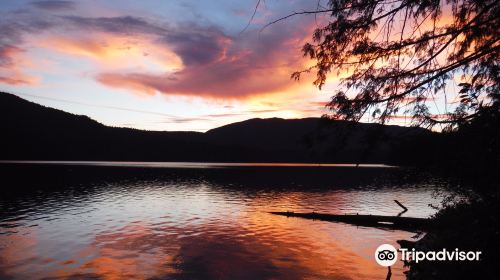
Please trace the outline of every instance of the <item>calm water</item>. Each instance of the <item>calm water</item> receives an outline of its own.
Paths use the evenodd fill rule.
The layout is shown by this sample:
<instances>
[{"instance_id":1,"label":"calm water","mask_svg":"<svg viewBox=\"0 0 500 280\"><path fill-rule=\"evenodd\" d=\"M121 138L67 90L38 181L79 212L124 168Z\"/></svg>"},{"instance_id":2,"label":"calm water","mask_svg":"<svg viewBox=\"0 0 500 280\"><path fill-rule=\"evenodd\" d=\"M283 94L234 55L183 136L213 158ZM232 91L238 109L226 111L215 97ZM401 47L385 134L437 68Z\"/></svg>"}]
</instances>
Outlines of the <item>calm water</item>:
<instances>
[{"instance_id":1,"label":"calm water","mask_svg":"<svg viewBox=\"0 0 500 280\"><path fill-rule=\"evenodd\" d=\"M438 188L435 180L418 176L406 178L406 172L395 168L371 167L361 168L328 166L318 167L283 166L196 168L140 168L140 164L133 167L88 167L69 165L48 166L44 165L32 166L0 164L0 168L9 179L2 187L0 223L0 279L299 279L385 279L387 270L377 265L373 257L374 249L383 242L397 246L397 239L410 239L415 233L352 226L344 224L308 220L270 215L268 211L312 211L334 213L349 213L395 215L401 210L392 200L397 199L410 209L404 216L426 217L435 213L428 203L439 204L440 198L435 192ZM402 262L393 267L393 279L404 279Z\"/></svg>"}]
</instances>

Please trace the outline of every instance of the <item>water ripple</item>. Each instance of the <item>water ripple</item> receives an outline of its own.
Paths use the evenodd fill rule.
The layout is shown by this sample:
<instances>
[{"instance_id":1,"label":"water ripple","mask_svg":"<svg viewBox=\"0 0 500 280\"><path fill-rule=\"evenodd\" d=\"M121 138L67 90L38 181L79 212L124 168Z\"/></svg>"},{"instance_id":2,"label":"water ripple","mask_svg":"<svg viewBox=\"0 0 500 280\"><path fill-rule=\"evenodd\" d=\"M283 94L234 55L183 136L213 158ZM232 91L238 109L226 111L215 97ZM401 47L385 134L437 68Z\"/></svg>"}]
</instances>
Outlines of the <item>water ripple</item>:
<instances>
[{"instance_id":1,"label":"water ripple","mask_svg":"<svg viewBox=\"0 0 500 280\"><path fill-rule=\"evenodd\" d=\"M166 179L156 178L117 180L102 180L87 183L69 184L48 190L42 189L6 199L0 199L0 277L19 279L90 277L109 279L123 278L144 279L150 278L255 279L384 279L386 270L376 265L372 258L373 249L382 243L394 243L396 239L409 238L412 233L351 226L270 215L268 211L311 211L343 214L347 213L395 215L402 209L391 201L398 199L410 209L405 215L417 217L427 217L435 212L428 203L439 204L440 198L434 196L435 184L398 185L394 183L370 184L353 187L334 186L327 188L247 186L243 183L212 180L195 176L178 178L174 176ZM393 269L393 279L403 279L403 265L399 264Z\"/></svg>"}]
</instances>

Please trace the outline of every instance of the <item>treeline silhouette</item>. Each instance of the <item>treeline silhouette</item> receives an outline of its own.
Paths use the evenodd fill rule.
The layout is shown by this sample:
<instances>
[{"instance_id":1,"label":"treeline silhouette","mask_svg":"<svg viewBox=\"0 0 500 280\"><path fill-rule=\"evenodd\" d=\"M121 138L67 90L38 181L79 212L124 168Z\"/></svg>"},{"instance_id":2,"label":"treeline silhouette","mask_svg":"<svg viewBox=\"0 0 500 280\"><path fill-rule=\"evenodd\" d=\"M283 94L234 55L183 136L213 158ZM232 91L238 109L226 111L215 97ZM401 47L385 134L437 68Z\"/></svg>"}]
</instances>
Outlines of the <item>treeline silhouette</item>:
<instances>
[{"instance_id":1,"label":"treeline silhouette","mask_svg":"<svg viewBox=\"0 0 500 280\"><path fill-rule=\"evenodd\" d=\"M408 164L421 161L429 154L423 148L417 152L412 143L417 137L421 141L435 142L436 134L423 129L405 127L335 121L319 118L311 118L287 120L278 118L266 119L252 119L216 128L203 133L195 132L171 132L147 131L127 128L109 127L95 121L86 116L76 115L59 110L42 106L8 93L0 93L0 127L3 143L0 148L0 160L92 160L127 161L191 161L214 162L312 162Z\"/></svg>"}]
</instances>

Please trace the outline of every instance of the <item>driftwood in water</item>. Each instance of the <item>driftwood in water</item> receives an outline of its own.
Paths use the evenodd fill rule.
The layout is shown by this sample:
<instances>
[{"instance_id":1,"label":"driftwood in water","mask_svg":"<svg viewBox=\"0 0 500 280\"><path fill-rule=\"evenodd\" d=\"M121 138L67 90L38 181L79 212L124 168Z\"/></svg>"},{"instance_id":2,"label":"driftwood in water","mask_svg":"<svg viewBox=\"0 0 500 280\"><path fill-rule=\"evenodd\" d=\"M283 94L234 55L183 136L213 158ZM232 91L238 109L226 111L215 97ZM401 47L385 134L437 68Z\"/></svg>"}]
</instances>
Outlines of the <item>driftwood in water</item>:
<instances>
[{"instance_id":1,"label":"driftwood in water","mask_svg":"<svg viewBox=\"0 0 500 280\"><path fill-rule=\"evenodd\" d=\"M358 226L375 227L395 229L412 231L425 230L432 226L432 220L424 218L416 218L406 217L390 216L368 215L339 215L319 213L312 212L312 213L277 212L276 212L269 212L272 214L290 217L295 217L325 221L346 223Z\"/></svg>"},{"instance_id":2,"label":"driftwood in water","mask_svg":"<svg viewBox=\"0 0 500 280\"><path fill-rule=\"evenodd\" d=\"M408 211L408 208L407 208L401 203L397 200L394 200L394 202L400 206L400 207L404 210L397 215L397 216L401 216L403 214Z\"/></svg>"},{"instance_id":3,"label":"driftwood in water","mask_svg":"<svg viewBox=\"0 0 500 280\"><path fill-rule=\"evenodd\" d=\"M394 202L400 206L404 211L403 212L409 211L408 210L408 208L407 208L401 203L397 200L394 200Z\"/></svg>"}]
</instances>

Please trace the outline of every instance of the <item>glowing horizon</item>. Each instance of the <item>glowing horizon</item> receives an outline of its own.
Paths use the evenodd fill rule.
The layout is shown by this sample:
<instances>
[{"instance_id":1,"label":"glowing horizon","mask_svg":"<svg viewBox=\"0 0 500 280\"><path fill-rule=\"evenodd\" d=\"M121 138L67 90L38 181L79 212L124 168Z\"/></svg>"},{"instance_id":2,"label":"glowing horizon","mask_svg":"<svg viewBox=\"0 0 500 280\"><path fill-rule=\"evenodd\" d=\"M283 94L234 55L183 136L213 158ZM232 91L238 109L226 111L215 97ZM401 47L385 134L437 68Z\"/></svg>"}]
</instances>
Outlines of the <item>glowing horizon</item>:
<instances>
[{"instance_id":1,"label":"glowing horizon","mask_svg":"<svg viewBox=\"0 0 500 280\"><path fill-rule=\"evenodd\" d=\"M317 3L306 1L272 1L259 6L253 19L256 0L238 1L223 0L206 2L194 1L143 1L139 4L133 1L90 1L81 2L56 0L34 1L19 1L5 0L0 5L0 29L3 35L0 39L0 91L12 93L34 102L76 114L86 115L106 125L152 130L180 130L203 131L223 125L252 118L292 118L319 117L327 112L325 106L337 85L339 77L331 77L321 92L312 85L312 75L306 76L299 82L290 79L290 74L311 65L311 61L303 57L300 50L316 26L328 19L320 16L297 16L262 29L268 22L298 10L315 10ZM410 124L409 119L395 117L394 124Z\"/></svg>"},{"instance_id":2,"label":"glowing horizon","mask_svg":"<svg viewBox=\"0 0 500 280\"><path fill-rule=\"evenodd\" d=\"M294 7L284 2L274 2L261 7L249 26L245 28L252 15L256 3L252 0L236 4L226 0L202 4L196 1L179 1L175 2L147 1L140 4L122 0L119 5L112 1L87 2L65 1L3 1L0 5L2 38L0 42L0 89L37 103L69 112L88 116L107 125L153 130L185 130L204 131L225 124L257 117L265 118L274 117L290 118L319 117L324 113L323 105L329 98L329 94L319 94L310 81L293 82L289 77L292 72L303 68L308 62L300 53L301 46L310 36L315 23L313 18L300 18L261 30L262 26L275 17L300 9L314 8L311 3L297 3Z\"/></svg>"}]
</instances>

